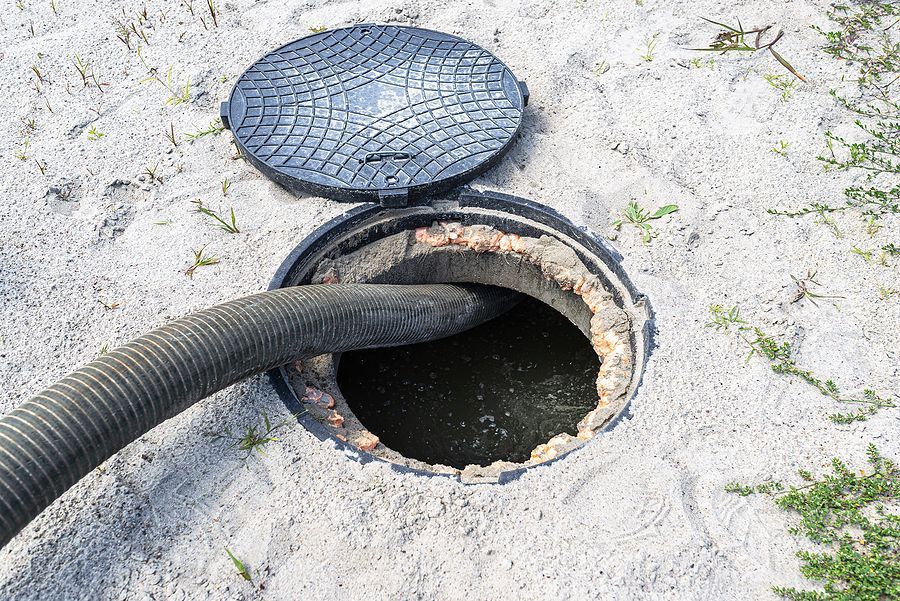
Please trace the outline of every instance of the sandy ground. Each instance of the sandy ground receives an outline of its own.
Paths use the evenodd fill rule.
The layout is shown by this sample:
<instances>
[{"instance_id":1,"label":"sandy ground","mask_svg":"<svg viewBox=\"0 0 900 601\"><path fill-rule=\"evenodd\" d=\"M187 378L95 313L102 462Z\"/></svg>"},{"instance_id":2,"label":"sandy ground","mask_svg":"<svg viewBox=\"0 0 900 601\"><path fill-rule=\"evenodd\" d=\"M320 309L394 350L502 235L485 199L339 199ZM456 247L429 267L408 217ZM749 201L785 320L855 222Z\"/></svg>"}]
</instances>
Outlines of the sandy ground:
<instances>
[{"instance_id":1,"label":"sandy ground","mask_svg":"<svg viewBox=\"0 0 900 601\"><path fill-rule=\"evenodd\" d=\"M288 414L264 377L256 377L199 404L135 442L73 488L0 552L0 599L366 598L479 599L595 598L722 599L769 598L772 584L803 586L794 554L804 544L786 532L793 519L763 498L742 498L722 492L728 481L790 480L798 467L822 468L833 454L861 464L867 442L875 441L887 456L900 457L897 409L860 424L839 427L825 420L835 405L804 385L775 375L759 360L744 361L740 342L704 327L709 303L740 304L748 318L797 345L800 364L835 379L848 392L871 386L887 394L900 389L900 302L880 300L878 288L898 285L897 268L885 268L848 253L853 243L869 248L900 238L896 219L870 240L857 216L837 217L846 237L838 240L822 226L766 215L766 207L788 208L818 200L837 202L855 174L825 173L816 159L826 129L852 133L852 118L828 96L846 67L822 53L811 24L826 25L827 1L741 1L728 7L708 0L526 1L221 2L219 27L207 29L175 0L146 2L151 24L143 56L179 83L191 80L191 102L169 107L163 85L140 82L146 71L115 37L114 17L134 18L142 3L58 0L58 17L45 0L24 0L22 11L10 1L0 15L0 364L2 413L99 352L192 310L263 289L282 259L308 232L347 206L317 198L294 198L233 156L229 133L171 146L165 135L171 122L179 138L210 123L238 73L265 51L308 33L310 27L369 22L410 23L464 36L499 55L532 90L521 139L504 162L474 184L542 201L603 234L631 197L653 207L675 202L682 210L655 226L660 235L647 246L630 230L615 242L635 283L654 301L660 343L633 404L633 417L561 462L534 470L508 486L468 486L356 464L299 427L287 428L264 456L247 459L206 433L255 423L261 410L281 420ZM776 22L787 32L778 48L811 80L784 103L762 75L784 72L769 55L716 57L713 66L692 67L686 46L704 45L714 33L696 15L757 25ZM826 292L846 297L833 302L791 304L792 279L815 268ZM234 207L243 233L230 237L190 212L197 197L214 207ZM204 246L222 262L185 278L192 250ZM82 87L73 56L89 61L104 91ZM223 548L243 558L254 575L253 584L237 578ZM639 49L658 33L653 62L642 62ZM781 139L791 142L787 158L768 151ZM140 175L157 163L161 183ZM46 80L35 90L34 64ZM221 181L232 183L228 198L222 197ZM28 136L27 160L16 158Z\"/></svg>"}]
</instances>

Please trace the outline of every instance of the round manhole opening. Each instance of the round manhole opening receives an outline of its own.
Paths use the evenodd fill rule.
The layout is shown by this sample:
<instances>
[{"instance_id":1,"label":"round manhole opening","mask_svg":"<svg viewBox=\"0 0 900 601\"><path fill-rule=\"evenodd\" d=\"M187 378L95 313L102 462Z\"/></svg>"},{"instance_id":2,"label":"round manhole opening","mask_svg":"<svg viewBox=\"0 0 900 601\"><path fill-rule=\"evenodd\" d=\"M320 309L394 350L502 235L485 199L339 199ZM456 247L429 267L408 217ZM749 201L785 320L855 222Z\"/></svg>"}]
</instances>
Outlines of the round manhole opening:
<instances>
[{"instance_id":1,"label":"round manhole opening","mask_svg":"<svg viewBox=\"0 0 900 601\"><path fill-rule=\"evenodd\" d=\"M337 384L351 411L385 446L412 460L463 469L470 465L488 466L497 461L524 463L530 460L532 451L558 434L578 435L578 422L597 405L596 379L600 363L586 336L562 314L539 300L526 296L506 314L475 328L442 340L393 348L345 352L338 363Z\"/></svg>"},{"instance_id":2,"label":"round manhole opening","mask_svg":"<svg viewBox=\"0 0 900 601\"><path fill-rule=\"evenodd\" d=\"M585 444L626 414L652 346L652 318L647 300L635 290L620 267L618 255L600 240L546 207L508 196L465 192L444 202L398 210L362 206L341 216L309 236L284 263L271 287L321 283L472 283L506 287L522 293L522 300L502 317L452 337L418 345L321 356L279 370L271 375L290 409L297 412L299 421L322 439L331 439L360 460L385 460L402 470L457 476L466 481L505 481L533 466L554 460Z\"/></svg>"}]
</instances>

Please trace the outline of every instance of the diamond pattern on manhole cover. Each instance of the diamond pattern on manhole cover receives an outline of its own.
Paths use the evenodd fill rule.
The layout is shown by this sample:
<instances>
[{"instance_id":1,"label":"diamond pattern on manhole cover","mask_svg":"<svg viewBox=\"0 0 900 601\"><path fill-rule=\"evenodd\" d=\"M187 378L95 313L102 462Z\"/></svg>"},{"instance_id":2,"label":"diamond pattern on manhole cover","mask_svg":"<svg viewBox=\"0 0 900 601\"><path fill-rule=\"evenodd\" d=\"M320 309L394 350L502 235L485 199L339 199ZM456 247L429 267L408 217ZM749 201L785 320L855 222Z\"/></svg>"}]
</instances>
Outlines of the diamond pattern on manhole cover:
<instances>
[{"instance_id":1,"label":"diamond pattern on manhole cover","mask_svg":"<svg viewBox=\"0 0 900 601\"><path fill-rule=\"evenodd\" d=\"M440 191L470 180L494 164L508 150L520 126L527 94L508 68L489 52L455 36L420 29L394 26L361 25L308 36L271 52L252 65L237 81L228 102L223 104L222 116L242 153L265 174L288 189L324 195L341 201L377 200L381 192L404 192L414 197Z\"/></svg>"}]
</instances>

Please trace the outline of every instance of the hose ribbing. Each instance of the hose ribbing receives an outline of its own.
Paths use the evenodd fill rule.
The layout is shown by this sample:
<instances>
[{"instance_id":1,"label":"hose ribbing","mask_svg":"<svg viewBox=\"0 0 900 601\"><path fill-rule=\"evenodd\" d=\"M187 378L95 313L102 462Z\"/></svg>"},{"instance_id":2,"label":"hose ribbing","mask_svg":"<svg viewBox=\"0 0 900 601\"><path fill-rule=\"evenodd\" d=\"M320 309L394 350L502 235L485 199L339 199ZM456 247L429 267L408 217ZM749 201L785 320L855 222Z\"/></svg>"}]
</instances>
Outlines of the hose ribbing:
<instances>
[{"instance_id":1,"label":"hose ribbing","mask_svg":"<svg viewBox=\"0 0 900 601\"><path fill-rule=\"evenodd\" d=\"M0 419L0 548L49 504L107 458L144 433L203 398L249 376L295 361L324 353L410 344L451 336L493 318L509 308L517 295L507 289L462 285L335 285L293 287L244 297L177 319L109 352L58 381Z\"/></svg>"}]
</instances>

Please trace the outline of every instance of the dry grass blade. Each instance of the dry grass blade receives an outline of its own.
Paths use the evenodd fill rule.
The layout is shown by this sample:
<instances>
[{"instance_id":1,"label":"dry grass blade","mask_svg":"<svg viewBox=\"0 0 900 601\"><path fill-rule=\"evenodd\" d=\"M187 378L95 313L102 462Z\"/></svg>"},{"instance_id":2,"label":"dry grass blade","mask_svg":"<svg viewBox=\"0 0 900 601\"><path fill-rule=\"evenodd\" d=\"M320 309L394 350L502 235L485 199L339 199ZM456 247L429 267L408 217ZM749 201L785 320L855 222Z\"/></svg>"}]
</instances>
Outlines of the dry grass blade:
<instances>
[{"instance_id":1,"label":"dry grass blade","mask_svg":"<svg viewBox=\"0 0 900 601\"><path fill-rule=\"evenodd\" d=\"M806 78L799 73L796 69L773 48L772 49L771 44L768 48L769 52L774 56L779 63L783 66L791 73L801 81L806 82Z\"/></svg>"}]
</instances>

